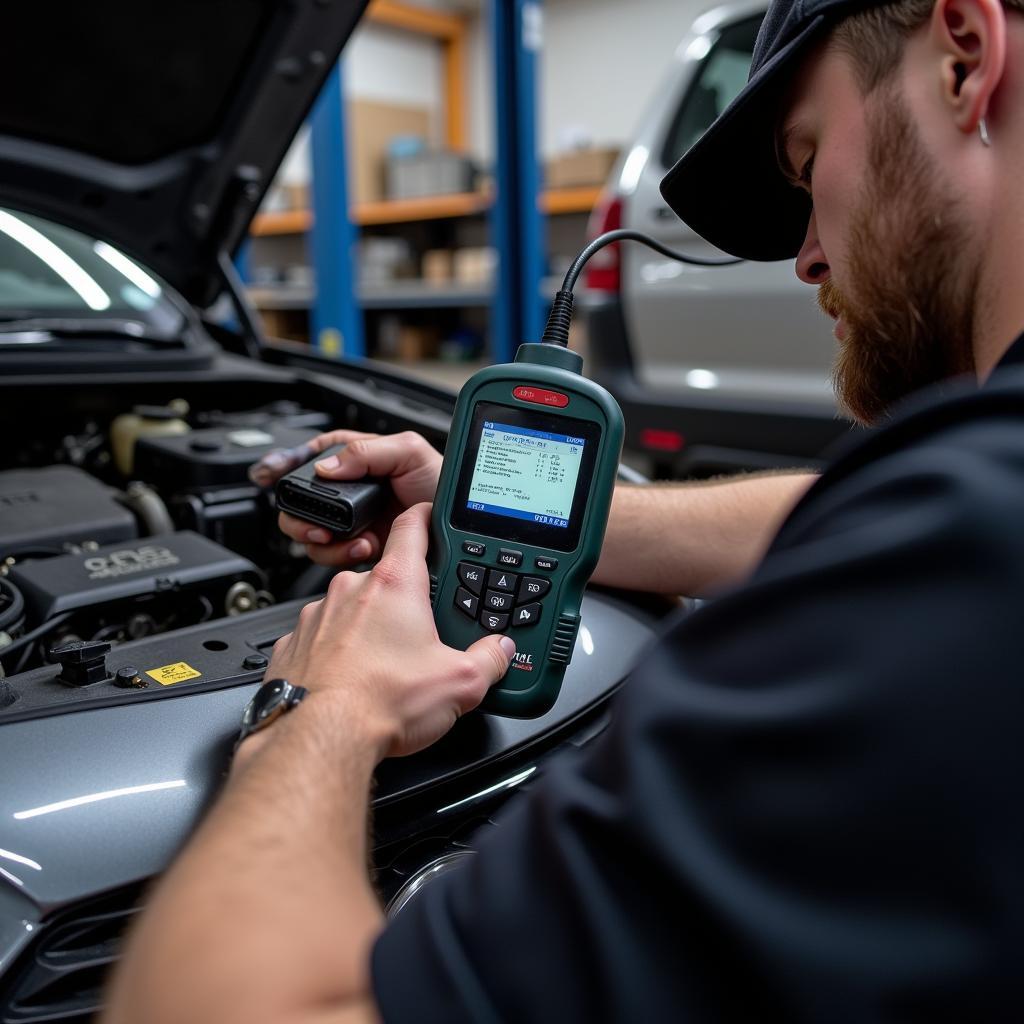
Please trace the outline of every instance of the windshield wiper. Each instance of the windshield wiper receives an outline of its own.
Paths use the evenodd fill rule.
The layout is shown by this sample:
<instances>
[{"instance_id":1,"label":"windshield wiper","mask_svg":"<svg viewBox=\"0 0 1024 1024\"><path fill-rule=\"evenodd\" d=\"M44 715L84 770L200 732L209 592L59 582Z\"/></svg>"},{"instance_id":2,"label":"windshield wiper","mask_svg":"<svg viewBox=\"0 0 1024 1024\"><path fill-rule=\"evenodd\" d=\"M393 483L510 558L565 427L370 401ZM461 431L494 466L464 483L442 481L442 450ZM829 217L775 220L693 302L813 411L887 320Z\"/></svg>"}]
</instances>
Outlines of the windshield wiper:
<instances>
[{"instance_id":1,"label":"windshield wiper","mask_svg":"<svg viewBox=\"0 0 1024 1024\"><path fill-rule=\"evenodd\" d=\"M119 319L101 319L87 320L53 317L31 317L0 320L0 346L43 344L68 338L97 339L124 339L149 345L179 347L184 343L178 336L155 334L138 321Z\"/></svg>"}]
</instances>

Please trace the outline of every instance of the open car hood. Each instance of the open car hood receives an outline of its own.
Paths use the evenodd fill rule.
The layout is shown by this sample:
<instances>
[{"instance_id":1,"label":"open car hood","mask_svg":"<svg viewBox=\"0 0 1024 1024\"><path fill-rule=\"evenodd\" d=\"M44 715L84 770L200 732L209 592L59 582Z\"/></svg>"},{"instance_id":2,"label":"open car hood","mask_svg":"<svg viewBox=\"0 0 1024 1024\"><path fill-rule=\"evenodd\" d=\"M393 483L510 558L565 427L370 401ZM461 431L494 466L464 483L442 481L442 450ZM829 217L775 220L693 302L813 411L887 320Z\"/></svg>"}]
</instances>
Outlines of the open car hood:
<instances>
[{"instance_id":1,"label":"open car hood","mask_svg":"<svg viewBox=\"0 0 1024 1024\"><path fill-rule=\"evenodd\" d=\"M287 150L368 0L177 0L173 3L139 4L133 0L96 0L79 5L15 4L5 11L5 36L10 41L0 71L0 203L33 212L108 242L153 269L195 305L209 305L222 288L217 254L235 250Z\"/></svg>"}]
</instances>

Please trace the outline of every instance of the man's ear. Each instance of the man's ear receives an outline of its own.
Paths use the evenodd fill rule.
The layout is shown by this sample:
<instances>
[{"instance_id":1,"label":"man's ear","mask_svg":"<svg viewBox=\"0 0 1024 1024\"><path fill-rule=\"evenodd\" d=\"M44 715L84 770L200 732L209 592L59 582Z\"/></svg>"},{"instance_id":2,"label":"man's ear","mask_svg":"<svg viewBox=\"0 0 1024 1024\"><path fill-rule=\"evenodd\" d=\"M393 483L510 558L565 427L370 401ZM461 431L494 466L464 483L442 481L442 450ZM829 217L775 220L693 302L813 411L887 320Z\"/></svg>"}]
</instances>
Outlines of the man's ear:
<instances>
[{"instance_id":1,"label":"man's ear","mask_svg":"<svg viewBox=\"0 0 1024 1024\"><path fill-rule=\"evenodd\" d=\"M931 40L941 57L941 96L948 106L959 129L967 134L976 131L979 121L986 116L990 100L1003 76L1006 56L1006 15L999 0L936 0L930 23Z\"/></svg>"}]
</instances>

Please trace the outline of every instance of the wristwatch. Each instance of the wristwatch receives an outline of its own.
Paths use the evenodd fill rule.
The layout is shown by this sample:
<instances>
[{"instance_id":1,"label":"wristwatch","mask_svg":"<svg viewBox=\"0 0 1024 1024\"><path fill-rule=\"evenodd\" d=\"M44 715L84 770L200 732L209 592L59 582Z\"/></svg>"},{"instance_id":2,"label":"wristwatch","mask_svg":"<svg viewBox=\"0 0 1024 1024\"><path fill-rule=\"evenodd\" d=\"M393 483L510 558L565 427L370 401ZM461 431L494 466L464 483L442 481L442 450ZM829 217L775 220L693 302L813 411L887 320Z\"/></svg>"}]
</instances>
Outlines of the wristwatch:
<instances>
[{"instance_id":1,"label":"wristwatch","mask_svg":"<svg viewBox=\"0 0 1024 1024\"><path fill-rule=\"evenodd\" d=\"M250 735L266 727L286 712L298 705L310 693L305 687L295 686L284 679L279 678L265 681L246 706L243 713L240 731L235 744L235 750Z\"/></svg>"}]
</instances>

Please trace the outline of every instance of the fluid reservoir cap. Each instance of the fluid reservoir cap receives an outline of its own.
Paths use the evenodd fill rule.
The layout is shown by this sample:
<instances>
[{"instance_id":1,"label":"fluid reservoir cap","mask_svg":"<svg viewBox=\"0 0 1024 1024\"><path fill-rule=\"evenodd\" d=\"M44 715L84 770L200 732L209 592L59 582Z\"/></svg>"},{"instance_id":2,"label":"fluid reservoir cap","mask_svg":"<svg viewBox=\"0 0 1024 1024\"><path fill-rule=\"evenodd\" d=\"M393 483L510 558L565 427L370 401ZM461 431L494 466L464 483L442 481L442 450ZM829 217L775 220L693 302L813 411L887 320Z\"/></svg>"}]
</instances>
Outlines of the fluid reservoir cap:
<instances>
[{"instance_id":1,"label":"fluid reservoir cap","mask_svg":"<svg viewBox=\"0 0 1024 1024\"><path fill-rule=\"evenodd\" d=\"M148 684L134 665L127 665L118 669L115 673L113 680L114 684L120 687L127 688L145 688Z\"/></svg>"}]
</instances>

